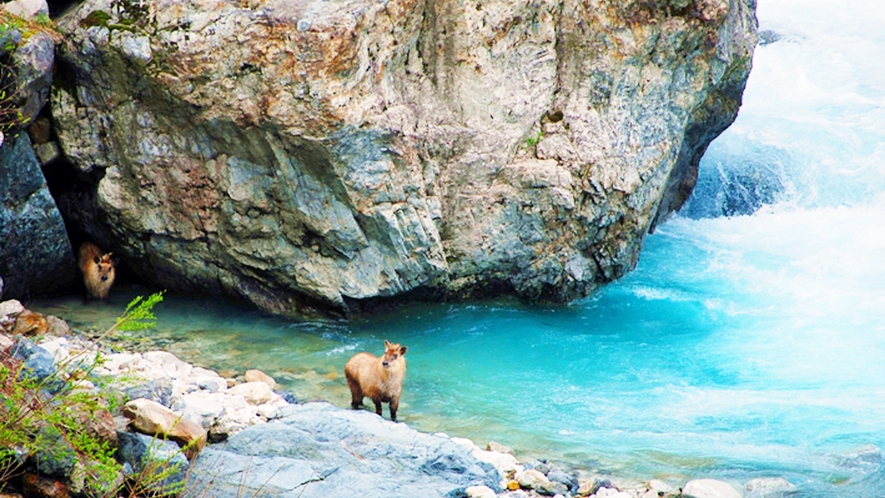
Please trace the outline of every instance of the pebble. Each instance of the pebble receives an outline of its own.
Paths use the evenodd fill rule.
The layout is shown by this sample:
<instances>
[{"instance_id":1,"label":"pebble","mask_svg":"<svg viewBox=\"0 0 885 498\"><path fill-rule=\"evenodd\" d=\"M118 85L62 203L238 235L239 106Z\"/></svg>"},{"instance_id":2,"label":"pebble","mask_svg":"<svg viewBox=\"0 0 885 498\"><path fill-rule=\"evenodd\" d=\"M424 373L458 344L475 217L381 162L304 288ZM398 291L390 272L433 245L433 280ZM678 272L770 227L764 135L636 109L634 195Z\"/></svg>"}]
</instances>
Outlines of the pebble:
<instances>
[{"instance_id":1,"label":"pebble","mask_svg":"<svg viewBox=\"0 0 885 498\"><path fill-rule=\"evenodd\" d=\"M548 478L540 471L533 469L527 469L515 473L515 479L522 488L528 488L535 489L550 482Z\"/></svg>"}]
</instances>

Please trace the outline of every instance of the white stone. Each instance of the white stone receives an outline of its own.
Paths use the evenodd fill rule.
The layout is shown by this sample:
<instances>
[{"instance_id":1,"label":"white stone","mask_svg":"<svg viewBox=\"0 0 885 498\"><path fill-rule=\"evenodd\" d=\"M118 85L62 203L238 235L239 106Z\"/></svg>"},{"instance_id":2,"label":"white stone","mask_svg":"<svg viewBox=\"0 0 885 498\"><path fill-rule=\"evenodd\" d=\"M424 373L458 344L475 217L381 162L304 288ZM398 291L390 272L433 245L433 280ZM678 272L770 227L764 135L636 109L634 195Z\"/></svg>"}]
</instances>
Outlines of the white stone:
<instances>
[{"instance_id":1,"label":"white stone","mask_svg":"<svg viewBox=\"0 0 885 498\"><path fill-rule=\"evenodd\" d=\"M211 432L220 435L232 435L249 426L264 422L255 412L255 407L247 405L245 408L233 409L225 407L225 412L215 425L212 427ZM243 398L239 395L238 398Z\"/></svg>"},{"instance_id":2,"label":"white stone","mask_svg":"<svg viewBox=\"0 0 885 498\"><path fill-rule=\"evenodd\" d=\"M256 413L261 417L265 419L273 419L278 417L280 411L279 407L271 403L260 404L256 409Z\"/></svg>"},{"instance_id":3,"label":"white stone","mask_svg":"<svg viewBox=\"0 0 885 498\"><path fill-rule=\"evenodd\" d=\"M693 498L742 498L742 494L733 487L725 482L713 479L696 479L688 482L682 490L683 495L690 496Z\"/></svg>"},{"instance_id":4,"label":"white stone","mask_svg":"<svg viewBox=\"0 0 885 498\"><path fill-rule=\"evenodd\" d=\"M205 428L209 429L212 425L216 423L225 411L225 395L220 393L214 393L202 391L181 395L174 397L173 402L186 417L199 423Z\"/></svg>"},{"instance_id":5,"label":"white stone","mask_svg":"<svg viewBox=\"0 0 885 498\"><path fill-rule=\"evenodd\" d=\"M244 410L250 410L254 412L254 408L247 402L244 396L227 393L223 393L224 406L225 412L232 412Z\"/></svg>"},{"instance_id":6,"label":"white stone","mask_svg":"<svg viewBox=\"0 0 885 498\"><path fill-rule=\"evenodd\" d=\"M514 478L519 483L522 488L530 488L534 489L545 485L551 481L542 473L533 469L526 469L515 473Z\"/></svg>"},{"instance_id":7,"label":"white stone","mask_svg":"<svg viewBox=\"0 0 885 498\"><path fill-rule=\"evenodd\" d=\"M470 439L458 437L450 437L451 440L467 449L476 458L481 461L489 463L496 467L502 477L506 476L509 472L523 470L523 466L519 465L518 461L513 455L491 451L484 450L479 447Z\"/></svg>"},{"instance_id":8,"label":"white stone","mask_svg":"<svg viewBox=\"0 0 885 498\"><path fill-rule=\"evenodd\" d=\"M254 405L259 405L269 402L274 398L274 394L270 387L265 382L249 382L237 385L227 390L227 392L233 395L240 395L244 397L246 401Z\"/></svg>"},{"instance_id":9,"label":"white stone","mask_svg":"<svg viewBox=\"0 0 885 498\"><path fill-rule=\"evenodd\" d=\"M198 367L194 366L191 371L191 376L194 378L201 378L208 377L219 378L223 378L216 371L208 369L202 367Z\"/></svg>"},{"instance_id":10,"label":"white stone","mask_svg":"<svg viewBox=\"0 0 885 498\"><path fill-rule=\"evenodd\" d=\"M230 436L246 428L246 425L236 421L233 417L223 416L210 430L210 434L221 436Z\"/></svg>"},{"instance_id":11,"label":"white stone","mask_svg":"<svg viewBox=\"0 0 885 498\"><path fill-rule=\"evenodd\" d=\"M23 305L17 300L12 299L6 301L0 302L0 318L11 316L16 316L22 313L25 309Z\"/></svg>"},{"instance_id":12,"label":"white stone","mask_svg":"<svg viewBox=\"0 0 885 498\"><path fill-rule=\"evenodd\" d=\"M57 364L65 362L70 356L70 350L66 347L67 339L62 337L60 338L56 338L41 342L39 345L44 349L50 353L56 363Z\"/></svg>"},{"instance_id":13,"label":"white stone","mask_svg":"<svg viewBox=\"0 0 885 498\"><path fill-rule=\"evenodd\" d=\"M495 498L496 494L490 487L484 486L472 486L468 487L465 491L468 497L469 498Z\"/></svg>"},{"instance_id":14,"label":"white stone","mask_svg":"<svg viewBox=\"0 0 885 498\"><path fill-rule=\"evenodd\" d=\"M141 359L141 355L139 354L120 353L106 356L101 364L102 368L106 369L110 372L117 373L133 369Z\"/></svg>"},{"instance_id":15,"label":"white stone","mask_svg":"<svg viewBox=\"0 0 885 498\"><path fill-rule=\"evenodd\" d=\"M46 0L14 0L1 5L0 9L6 10L9 13L24 18L29 19L34 17L39 14L48 15L49 13L48 5Z\"/></svg>"},{"instance_id":16,"label":"white stone","mask_svg":"<svg viewBox=\"0 0 885 498\"><path fill-rule=\"evenodd\" d=\"M498 470L502 477L513 471L518 471L523 470L523 466L521 466L516 458L510 454L483 450L476 448L470 452L478 460L492 464Z\"/></svg>"},{"instance_id":17,"label":"white stone","mask_svg":"<svg viewBox=\"0 0 885 498\"><path fill-rule=\"evenodd\" d=\"M190 374L193 366L176 357L171 353L160 351L143 353L142 358L150 365L152 378L160 378L166 376L178 379L186 379Z\"/></svg>"},{"instance_id":18,"label":"white stone","mask_svg":"<svg viewBox=\"0 0 885 498\"><path fill-rule=\"evenodd\" d=\"M152 59L152 51L149 37L135 34L127 31L121 31L119 37L112 38L113 44L118 47L128 56L132 59L138 60L145 64L149 63Z\"/></svg>"}]
</instances>

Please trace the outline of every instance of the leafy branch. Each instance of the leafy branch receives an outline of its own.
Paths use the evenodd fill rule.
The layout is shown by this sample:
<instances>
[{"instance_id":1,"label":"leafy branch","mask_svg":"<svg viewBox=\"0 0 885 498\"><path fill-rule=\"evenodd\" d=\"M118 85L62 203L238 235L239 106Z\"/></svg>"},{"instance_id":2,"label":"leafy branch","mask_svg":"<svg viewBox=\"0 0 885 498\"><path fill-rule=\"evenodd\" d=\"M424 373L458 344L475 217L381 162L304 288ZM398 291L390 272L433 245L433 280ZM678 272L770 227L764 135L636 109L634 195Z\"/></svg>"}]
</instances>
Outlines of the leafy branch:
<instances>
[{"instance_id":1,"label":"leafy branch","mask_svg":"<svg viewBox=\"0 0 885 498\"><path fill-rule=\"evenodd\" d=\"M117 330L124 331L136 331L148 329L156 326L157 319L153 312L153 307L163 300L164 290L153 294L146 298L139 296L135 297L127 306L123 314L118 317L114 325L99 336L96 340L97 342Z\"/></svg>"}]
</instances>

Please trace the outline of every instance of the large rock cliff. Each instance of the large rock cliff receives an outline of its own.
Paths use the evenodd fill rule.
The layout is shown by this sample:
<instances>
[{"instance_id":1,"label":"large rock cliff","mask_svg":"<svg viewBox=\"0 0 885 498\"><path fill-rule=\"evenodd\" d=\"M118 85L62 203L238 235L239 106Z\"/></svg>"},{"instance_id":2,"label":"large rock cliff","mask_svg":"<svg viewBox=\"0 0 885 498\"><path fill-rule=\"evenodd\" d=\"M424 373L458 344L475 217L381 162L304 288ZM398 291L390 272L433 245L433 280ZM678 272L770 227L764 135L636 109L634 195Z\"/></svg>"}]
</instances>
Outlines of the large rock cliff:
<instances>
[{"instance_id":1,"label":"large rock cliff","mask_svg":"<svg viewBox=\"0 0 885 498\"><path fill-rule=\"evenodd\" d=\"M694 185L699 159L708 145L736 116L756 41L755 0L479 0L475 2L444 0L363 0L295 2L284 0L160 0L148 3L88 0L59 20L65 34L51 108L62 151L86 179L89 205L69 210L90 213L88 231L123 257L135 272L159 285L238 295L269 311L286 313L311 307L348 312L379 298L413 295L452 297L513 293L526 298L562 302L583 296L634 267L645 233L683 202Z\"/></svg>"},{"instance_id":2,"label":"large rock cliff","mask_svg":"<svg viewBox=\"0 0 885 498\"><path fill-rule=\"evenodd\" d=\"M49 34L20 19L20 27L7 20L5 10L19 4L0 4L0 109L0 295L25 300L41 295L66 291L76 279L76 263L63 219L49 191L26 129L28 124L33 123L47 101L51 85L55 43Z\"/></svg>"}]
</instances>

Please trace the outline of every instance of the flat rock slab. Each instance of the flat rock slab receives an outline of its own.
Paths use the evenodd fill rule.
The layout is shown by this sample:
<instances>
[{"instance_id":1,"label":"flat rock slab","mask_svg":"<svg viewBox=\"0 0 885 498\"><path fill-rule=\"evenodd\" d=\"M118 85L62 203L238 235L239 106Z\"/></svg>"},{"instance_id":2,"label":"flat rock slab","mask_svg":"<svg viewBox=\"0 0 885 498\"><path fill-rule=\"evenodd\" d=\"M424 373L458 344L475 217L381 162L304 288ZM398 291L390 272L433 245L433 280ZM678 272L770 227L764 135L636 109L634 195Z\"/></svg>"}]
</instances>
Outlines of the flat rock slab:
<instances>
[{"instance_id":1,"label":"flat rock slab","mask_svg":"<svg viewBox=\"0 0 885 498\"><path fill-rule=\"evenodd\" d=\"M453 496L471 486L483 485L500 492L500 476L493 465L475 459L468 450L445 437L421 433L404 424L391 422L367 411L343 410L326 403L308 403L284 408L284 416L276 421L250 427L234 435L225 443L207 447L193 464L187 488L198 494L203 490L218 498L265 495L282 497L325 498L340 496L358 496L362 498L408 496L434 497Z\"/></svg>"}]
</instances>

